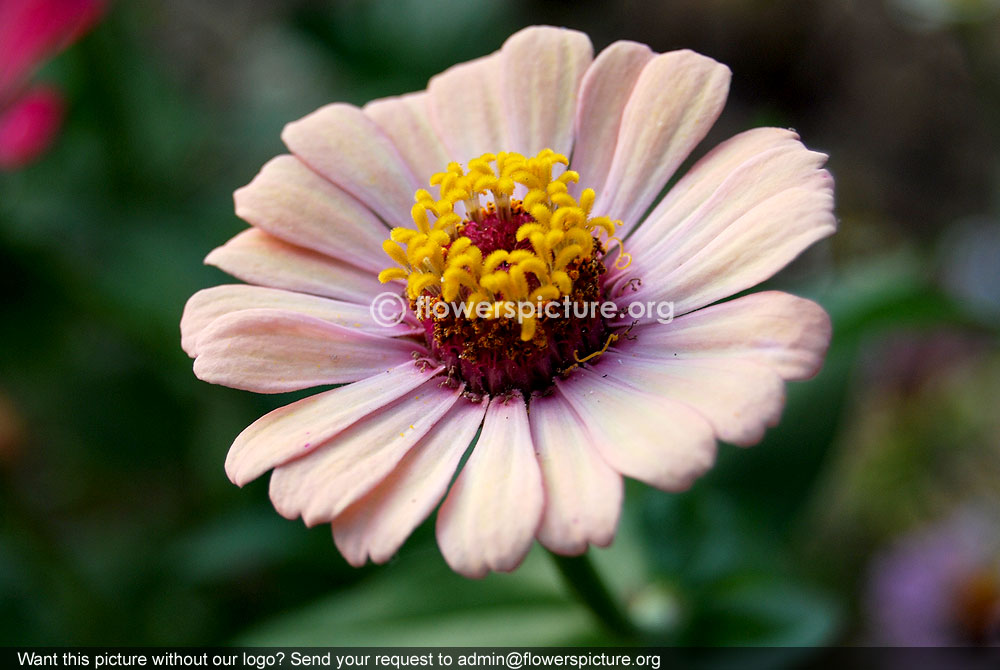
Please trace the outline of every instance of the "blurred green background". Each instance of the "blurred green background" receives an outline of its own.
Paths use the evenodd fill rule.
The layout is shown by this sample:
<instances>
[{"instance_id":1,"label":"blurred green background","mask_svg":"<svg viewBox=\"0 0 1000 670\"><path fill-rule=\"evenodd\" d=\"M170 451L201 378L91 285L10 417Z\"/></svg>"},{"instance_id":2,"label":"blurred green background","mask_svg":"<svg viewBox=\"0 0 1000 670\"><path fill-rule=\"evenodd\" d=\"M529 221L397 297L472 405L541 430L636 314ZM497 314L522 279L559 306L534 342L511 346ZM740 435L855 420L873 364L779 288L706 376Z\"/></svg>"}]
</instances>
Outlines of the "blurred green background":
<instances>
[{"instance_id":1,"label":"blurred green background","mask_svg":"<svg viewBox=\"0 0 1000 670\"><path fill-rule=\"evenodd\" d=\"M824 371L813 381L791 385L783 422L752 450L723 446L718 466L688 493L673 496L630 482L619 536L612 548L590 553L651 643L813 645L880 641L867 607L871 560L897 539L970 507L987 511L997 532L1000 460L1000 14L988 0L713 0L516 2L455 0L286 1L135 0L113 4L93 32L45 66L40 76L61 86L70 98L68 121L52 152L19 172L0 173L0 506L0 642L7 644L552 644L614 641L564 587L545 553L535 549L519 572L474 582L449 572L434 543L433 523L424 523L389 565L352 570L334 548L327 526L308 530L271 510L265 477L239 491L221 469L230 442L245 425L290 398L249 394L198 382L179 344L178 322L185 300L196 291L228 280L201 259L245 226L233 214L231 194L282 148L281 126L330 101L354 102L416 90L448 65L487 53L521 26L542 22L585 30L599 49L620 38L648 42L656 51L690 47L728 64L735 73L729 107L699 152L731 134L760 124L795 127L809 147L829 153L842 227L836 236L812 249L768 284L821 301L834 318L834 339Z\"/></svg>"}]
</instances>

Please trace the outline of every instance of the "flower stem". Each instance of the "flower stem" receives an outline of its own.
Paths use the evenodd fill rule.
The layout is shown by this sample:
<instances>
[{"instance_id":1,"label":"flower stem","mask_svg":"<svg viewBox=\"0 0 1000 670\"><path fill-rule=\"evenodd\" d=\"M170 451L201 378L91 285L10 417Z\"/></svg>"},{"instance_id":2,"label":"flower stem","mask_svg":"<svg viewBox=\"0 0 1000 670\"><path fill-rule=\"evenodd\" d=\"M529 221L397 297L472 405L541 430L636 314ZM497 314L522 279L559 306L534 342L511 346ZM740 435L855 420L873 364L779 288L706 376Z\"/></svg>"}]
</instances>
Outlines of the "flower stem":
<instances>
[{"instance_id":1,"label":"flower stem","mask_svg":"<svg viewBox=\"0 0 1000 670\"><path fill-rule=\"evenodd\" d=\"M586 605L608 631L621 638L631 639L637 636L636 629L615 601L586 553L579 556L564 556L549 552L556 566L573 594Z\"/></svg>"}]
</instances>

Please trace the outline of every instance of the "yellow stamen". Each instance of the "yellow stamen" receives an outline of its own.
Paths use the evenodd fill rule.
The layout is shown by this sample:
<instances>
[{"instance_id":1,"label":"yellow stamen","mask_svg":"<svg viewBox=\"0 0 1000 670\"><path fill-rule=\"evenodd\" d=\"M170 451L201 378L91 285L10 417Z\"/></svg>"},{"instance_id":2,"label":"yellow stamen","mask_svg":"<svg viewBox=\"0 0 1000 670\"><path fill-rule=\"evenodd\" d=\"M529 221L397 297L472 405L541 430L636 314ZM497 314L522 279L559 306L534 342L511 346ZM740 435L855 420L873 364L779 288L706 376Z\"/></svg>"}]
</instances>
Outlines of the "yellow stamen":
<instances>
[{"instance_id":1,"label":"yellow stamen","mask_svg":"<svg viewBox=\"0 0 1000 670\"><path fill-rule=\"evenodd\" d=\"M533 339L536 330L537 322L536 318L533 316L529 316L520 323L522 327L520 335L520 340L527 342Z\"/></svg>"},{"instance_id":2,"label":"yellow stamen","mask_svg":"<svg viewBox=\"0 0 1000 670\"><path fill-rule=\"evenodd\" d=\"M593 352L582 359L578 357L578 351L574 350L573 355L575 360L579 364L600 356L607 352L608 348L619 338L619 334L610 334L604 346L603 346L601 350Z\"/></svg>"},{"instance_id":3,"label":"yellow stamen","mask_svg":"<svg viewBox=\"0 0 1000 670\"><path fill-rule=\"evenodd\" d=\"M410 214L416 229L394 228L382 248L398 266L380 272L379 281L406 280L408 295L414 300L424 292L448 302L466 303L473 308L480 303L489 303L488 318L500 318L506 302L556 300L573 292L574 263L588 260L602 246L593 239L603 230L608 242L615 240L620 248L615 267L626 267L632 260L614 236L616 222L605 216L590 217L597 196L592 188L584 189L577 200L569 191L568 185L579 181L579 173L566 169L553 179L554 166L569 164L568 158L547 148L531 158L515 153L485 154L468 162L466 169L454 161L430 178L430 186L438 189L437 199L428 189L417 189ZM469 220L481 223L488 216L497 216L509 224L512 216L527 213L533 219L516 229L517 242L529 241L532 249L496 250L486 255L463 233L466 224L455 210L457 203L463 203ZM537 328L535 317L521 319L521 340L531 341ZM511 198L518 184L528 190L521 203Z\"/></svg>"},{"instance_id":4,"label":"yellow stamen","mask_svg":"<svg viewBox=\"0 0 1000 670\"><path fill-rule=\"evenodd\" d=\"M382 283L386 283L393 280L400 279L406 279L408 275L407 271L401 268L389 268L380 272L377 279Z\"/></svg>"},{"instance_id":5,"label":"yellow stamen","mask_svg":"<svg viewBox=\"0 0 1000 670\"><path fill-rule=\"evenodd\" d=\"M632 261L632 255L625 252L623 242L618 237L610 236L607 241L610 243L612 241L617 242L619 252L613 265L615 269L623 270L629 267ZM625 259L624 265L619 264Z\"/></svg>"}]
</instances>

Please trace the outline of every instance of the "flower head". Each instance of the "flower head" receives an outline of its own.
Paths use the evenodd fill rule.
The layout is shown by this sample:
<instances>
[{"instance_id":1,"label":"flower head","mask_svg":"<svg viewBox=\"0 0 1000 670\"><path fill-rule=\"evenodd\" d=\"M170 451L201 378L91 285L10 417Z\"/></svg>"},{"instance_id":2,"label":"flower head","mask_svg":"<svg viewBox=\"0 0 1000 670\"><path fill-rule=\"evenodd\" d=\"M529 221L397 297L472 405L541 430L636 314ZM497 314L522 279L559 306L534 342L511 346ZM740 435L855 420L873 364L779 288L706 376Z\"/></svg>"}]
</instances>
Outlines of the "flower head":
<instances>
[{"instance_id":1,"label":"flower head","mask_svg":"<svg viewBox=\"0 0 1000 670\"><path fill-rule=\"evenodd\" d=\"M98 19L103 7L102 0L5 0L0 5L0 169L15 169L32 161L49 147L61 123L63 114L63 98L56 88L44 85L30 86L28 80L37 66L80 37Z\"/></svg>"},{"instance_id":2,"label":"flower head","mask_svg":"<svg viewBox=\"0 0 1000 670\"><path fill-rule=\"evenodd\" d=\"M251 284L213 287L191 297L182 320L182 343L202 380L266 394L343 383L260 418L237 437L226 461L227 474L239 486L273 469L269 493L278 512L310 524L331 523L336 544L350 563L385 562L439 503L436 536L452 568L471 577L516 568L535 539L559 554L576 554L613 541L627 475L671 492L685 489L714 462L717 438L740 446L756 443L782 412L784 380L808 378L819 369L830 335L829 317L815 303L776 291L719 302L770 277L808 246L833 232L832 181L822 166L826 157L804 149L794 132L764 127L738 135L707 154L657 203L665 184L710 128L725 103L730 73L725 66L687 50L656 55L642 44L618 41L593 58L589 39L577 31L535 26L512 35L500 51L436 75L426 91L372 102L362 108L333 103L286 127L282 137L292 154L275 158L235 196L237 213L252 226L209 255L206 261ZM460 461L478 431L478 440L456 479Z\"/></svg>"},{"instance_id":3,"label":"flower head","mask_svg":"<svg viewBox=\"0 0 1000 670\"><path fill-rule=\"evenodd\" d=\"M935 524L906 535L877 557L871 566L866 602L872 643L897 646L961 646L973 644L996 645L1000 640L1000 540L994 519L995 510L970 506Z\"/></svg>"}]
</instances>

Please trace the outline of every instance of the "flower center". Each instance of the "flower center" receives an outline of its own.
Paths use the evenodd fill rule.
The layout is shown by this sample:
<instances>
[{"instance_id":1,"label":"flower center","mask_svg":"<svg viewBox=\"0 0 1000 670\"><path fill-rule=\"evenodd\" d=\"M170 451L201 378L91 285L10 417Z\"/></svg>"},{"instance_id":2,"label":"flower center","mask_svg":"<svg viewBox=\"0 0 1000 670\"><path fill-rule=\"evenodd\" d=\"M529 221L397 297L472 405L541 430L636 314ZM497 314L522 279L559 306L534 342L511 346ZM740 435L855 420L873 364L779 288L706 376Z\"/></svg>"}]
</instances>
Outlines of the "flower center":
<instances>
[{"instance_id":1,"label":"flower center","mask_svg":"<svg viewBox=\"0 0 1000 670\"><path fill-rule=\"evenodd\" d=\"M973 643L981 645L995 643L1000 635L1000 581L993 571L985 570L970 576L959 585L955 606L958 620L967 639Z\"/></svg>"},{"instance_id":2,"label":"flower center","mask_svg":"<svg viewBox=\"0 0 1000 670\"><path fill-rule=\"evenodd\" d=\"M607 217L590 215L596 196L594 189L583 189L578 199L569 193L569 184L579 180L577 172L556 167L569 165L567 158L547 148L531 159L516 153L486 154L469 162L467 171L454 161L429 181L440 192L437 199L426 189L417 190L411 214L416 228L394 228L382 248L399 265L380 272L379 281L404 280L411 309L424 326L429 348L472 392L495 394L517 389L526 394L549 387L556 375L603 351L615 336L606 323L613 314L602 308L606 245L613 239L616 224ZM606 234L604 244L599 240L601 230Z\"/></svg>"}]
</instances>

